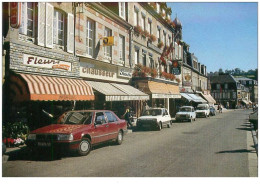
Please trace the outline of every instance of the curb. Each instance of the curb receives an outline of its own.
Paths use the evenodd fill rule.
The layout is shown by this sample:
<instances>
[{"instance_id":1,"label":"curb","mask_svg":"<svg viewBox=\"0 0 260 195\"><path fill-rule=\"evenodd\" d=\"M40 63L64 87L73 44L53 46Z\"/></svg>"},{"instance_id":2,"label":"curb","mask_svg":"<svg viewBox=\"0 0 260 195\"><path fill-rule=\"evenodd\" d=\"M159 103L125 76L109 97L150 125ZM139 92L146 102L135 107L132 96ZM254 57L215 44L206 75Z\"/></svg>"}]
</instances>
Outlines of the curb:
<instances>
[{"instance_id":1,"label":"curb","mask_svg":"<svg viewBox=\"0 0 260 195\"><path fill-rule=\"evenodd\" d=\"M256 133L256 132L257 131L253 130L251 131L254 144L254 146L258 157L258 139Z\"/></svg>"}]
</instances>

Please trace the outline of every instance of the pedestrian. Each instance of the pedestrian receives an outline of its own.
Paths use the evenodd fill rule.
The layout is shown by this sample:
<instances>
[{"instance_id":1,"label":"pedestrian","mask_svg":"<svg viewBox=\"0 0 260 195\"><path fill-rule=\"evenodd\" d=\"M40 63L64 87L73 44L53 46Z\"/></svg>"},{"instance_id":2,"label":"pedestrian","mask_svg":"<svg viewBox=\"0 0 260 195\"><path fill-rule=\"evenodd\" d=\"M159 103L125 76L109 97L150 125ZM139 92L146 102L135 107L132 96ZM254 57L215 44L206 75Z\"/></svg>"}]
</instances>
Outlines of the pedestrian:
<instances>
[{"instance_id":1,"label":"pedestrian","mask_svg":"<svg viewBox=\"0 0 260 195\"><path fill-rule=\"evenodd\" d=\"M127 122L127 126L129 127L129 125L132 129L133 126L130 119L130 106L127 106L124 114L123 115L123 116Z\"/></svg>"}]
</instances>

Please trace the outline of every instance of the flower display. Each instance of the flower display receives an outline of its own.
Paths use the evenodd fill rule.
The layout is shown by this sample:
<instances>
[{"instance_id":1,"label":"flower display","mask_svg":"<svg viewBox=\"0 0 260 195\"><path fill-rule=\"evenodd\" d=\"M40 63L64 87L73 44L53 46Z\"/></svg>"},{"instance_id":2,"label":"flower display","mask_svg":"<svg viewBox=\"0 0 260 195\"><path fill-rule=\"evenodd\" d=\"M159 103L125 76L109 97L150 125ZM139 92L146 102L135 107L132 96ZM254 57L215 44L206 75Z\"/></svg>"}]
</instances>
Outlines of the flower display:
<instances>
[{"instance_id":1,"label":"flower display","mask_svg":"<svg viewBox=\"0 0 260 195\"><path fill-rule=\"evenodd\" d=\"M156 37L154 35L150 35L149 38L149 39L151 42L155 42L156 41Z\"/></svg>"},{"instance_id":2,"label":"flower display","mask_svg":"<svg viewBox=\"0 0 260 195\"><path fill-rule=\"evenodd\" d=\"M139 34L143 33L142 32L142 28L138 25L134 27L134 31Z\"/></svg>"},{"instance_id":3,"label":"flower display","mask_svg":"<svg viewBox=\"0 0 260 195\"><path fill-rule=\"evenodd\" d=\"M133 76L136 77L146 77L150 76L154 78L157 76L157 70L149 67L143 66L141 64L137 64L134 69Z\"/></svg>"},{"instance_id":4,"label":"flower display","mask_svg":"<svg viewBox=\"0 0 260 195\"><path fill-rule=\"evenodd\" d=\"M162 41L160 41L157 46L158 48L162 48L164 45Z\"/></svg>"}]
</instances>

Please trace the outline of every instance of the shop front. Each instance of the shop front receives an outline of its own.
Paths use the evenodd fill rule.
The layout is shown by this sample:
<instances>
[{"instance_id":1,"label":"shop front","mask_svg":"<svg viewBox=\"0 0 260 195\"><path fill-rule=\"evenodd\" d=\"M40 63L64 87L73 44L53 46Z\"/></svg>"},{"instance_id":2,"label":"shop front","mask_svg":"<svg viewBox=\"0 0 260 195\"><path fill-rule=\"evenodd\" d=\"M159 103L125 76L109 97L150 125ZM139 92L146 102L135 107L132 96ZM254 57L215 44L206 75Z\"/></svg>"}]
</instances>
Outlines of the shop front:
<instances>
[{"instance_id":1,"label":"shop front","mask_svg":"<svg viewBox=\"0 0 260 195\"><path fill-rule=\"evenodd\" d=\"M129 67L118 66L110 64L100 61L91 59L81 58L80 61L80 77L84 79L94 90L95 100L92 105L94 109L104 109L113 110L120 118L125 113L126 106L130 106L133 112L136 116L140 116L143 102L149 100L149 96L143 92L129 85L129 81L132 76L132 71Z\"/></svg>"},{"instance_id":2,"label":"shop front","mask_svg":"<svg viewBox=\"0 0 260 195\"><path fill-rule=\"evenodd\" d=\"M166 81L162 81L158 79L153 79L149 77L145 77L147 78L133 78L133 85L143 92L150 95L150 99L148 102L148 106L153 107L164 107L168 109L172 117L173 116L174 116L176 112L176 105L175 100L181 98L180 92L179 91L179 87L177 83L175 84Z\"/></svg>"}]
</instances>

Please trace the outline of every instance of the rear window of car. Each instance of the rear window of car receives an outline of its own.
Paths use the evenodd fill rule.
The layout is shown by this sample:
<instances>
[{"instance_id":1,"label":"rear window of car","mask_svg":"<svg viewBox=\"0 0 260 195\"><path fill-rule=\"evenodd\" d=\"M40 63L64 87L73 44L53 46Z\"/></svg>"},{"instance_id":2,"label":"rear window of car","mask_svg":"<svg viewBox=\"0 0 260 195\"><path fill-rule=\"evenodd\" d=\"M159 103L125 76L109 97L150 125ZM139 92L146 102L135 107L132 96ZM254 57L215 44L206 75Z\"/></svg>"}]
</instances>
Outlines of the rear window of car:
<instances>
[{"instance_id":1,"label":"rear window of car","mask_svg":"<svg viewBox=\"0 0 260 195\"><path fill-rule=\"evenodd\" d=\"M62 124L70 124L74 125L83 124L91 124L93 113L91 112L69 112L67 113L66 113L60 121L59 123Z\"/></svg>"},{"instance_id":2,"label":"rear window of car","mask_svg":"<svg viewBox=\"0 0 260 195\"><path fill-rule=\"evenodd\" d=\"M117 119L113 113L109 112L105 112L108 119L109 124L110 122L114 122L118 120Z\"/></svg>"}]
</instances>

